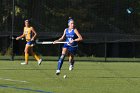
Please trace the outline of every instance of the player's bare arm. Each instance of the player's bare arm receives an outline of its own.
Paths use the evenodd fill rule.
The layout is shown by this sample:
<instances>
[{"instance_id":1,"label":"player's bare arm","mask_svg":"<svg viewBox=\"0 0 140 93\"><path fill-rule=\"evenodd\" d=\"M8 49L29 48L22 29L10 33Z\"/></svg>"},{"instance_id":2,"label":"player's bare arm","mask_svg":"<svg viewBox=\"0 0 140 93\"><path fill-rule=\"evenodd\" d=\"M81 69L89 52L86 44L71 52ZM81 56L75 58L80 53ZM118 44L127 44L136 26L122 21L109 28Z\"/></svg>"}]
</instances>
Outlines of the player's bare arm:
<instances>
[{"instance_id":1,"label":"player's bare arm","mask_svg":"<svg viewBox=\"0 0 140 93\"><path fill-rule=\"evenodd\" d=\"M73 43L74 41L78 42L83 40L82 36L81 35L77 29L74 30L75 34L79 37L78 38L70 41L69 43Z\"/></svg>"},{"instance_id":2,"label":"player's bare arm","mask_svg":"<svg viewBox=\"0 0 140 93\"><path fill-rule=\"evenodd\" d=\"M57 42L63 41L65 37L66 29L65 29L63 34L59 39L54 41L54 43Z\"/></svg>"},{"instance_id":3,"label":"player's bare arm","mask_svg":"<svg viewBox=\"0 0 140 93\"><path fill-rule=\"evenodd\" d=\"M81 35L77 29L74 30L74 31L78 37L78 38L73 41L77 41L78 42L83 40L82 36Z\"/></svg>"},{"instance_id":4,"label":"player's bare arm","mask_svg":"<svg viewBox=\"0 0 140 93\"><path fill-rule=\"evenodd\" d=\"M32 41L36 38L37 34L33 27L31 27L31 31L33 32L33 37L31 38L31 42Z\"/></svg>"},{"instance_id":5,"label":"player's bare arm","mask_svg":"<svg viewBox=\"0 0 140 93\"><path fill-rule=\"evenodd\" d=\"M22 35L16 38L16 40L18 40L25 37L25 34L22 34Z\"/></svg>"}]
</instances>

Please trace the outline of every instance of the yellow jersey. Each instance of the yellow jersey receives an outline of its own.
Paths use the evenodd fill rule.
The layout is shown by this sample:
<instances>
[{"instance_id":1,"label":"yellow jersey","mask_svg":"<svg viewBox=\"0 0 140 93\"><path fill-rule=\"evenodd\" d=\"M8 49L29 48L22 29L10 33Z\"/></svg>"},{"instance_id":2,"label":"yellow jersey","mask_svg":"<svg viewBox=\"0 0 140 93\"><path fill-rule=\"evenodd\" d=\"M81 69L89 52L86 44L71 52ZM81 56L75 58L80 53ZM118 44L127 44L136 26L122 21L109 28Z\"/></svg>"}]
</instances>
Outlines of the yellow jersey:
<instances>
[{"instance_id":1,"label":"yellow jersey","mask_svg":"<svg viewBox=\"0 0 140 93\"><path fill-rule=\"evenodd\" d=\"M32 27L24 27L24 32L25 38L27 42L31 40L32 36Z\"/></svg>"}]
</instances>

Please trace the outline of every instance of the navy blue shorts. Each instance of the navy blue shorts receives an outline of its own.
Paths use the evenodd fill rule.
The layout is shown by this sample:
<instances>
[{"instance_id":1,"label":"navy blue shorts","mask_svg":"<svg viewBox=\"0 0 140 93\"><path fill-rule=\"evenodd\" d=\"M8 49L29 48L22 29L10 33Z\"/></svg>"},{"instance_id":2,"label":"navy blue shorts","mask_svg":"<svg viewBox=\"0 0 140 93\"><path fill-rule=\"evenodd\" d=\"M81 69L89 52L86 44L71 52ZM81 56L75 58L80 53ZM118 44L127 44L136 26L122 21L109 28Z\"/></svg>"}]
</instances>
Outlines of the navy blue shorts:
<instances>
[{"instance_id":1,"label":"navy blue shorts","mask_svg":"<svg viewBox=\"0 0 140 93\"><path fill-rule=\"evenodd\" d=\"M63 48L67 48L69 53L73 54L74 56L76 54L78 47L77 45L77 47L73 47L66 44L64 44Z\"/></svg>"}]
</instances>

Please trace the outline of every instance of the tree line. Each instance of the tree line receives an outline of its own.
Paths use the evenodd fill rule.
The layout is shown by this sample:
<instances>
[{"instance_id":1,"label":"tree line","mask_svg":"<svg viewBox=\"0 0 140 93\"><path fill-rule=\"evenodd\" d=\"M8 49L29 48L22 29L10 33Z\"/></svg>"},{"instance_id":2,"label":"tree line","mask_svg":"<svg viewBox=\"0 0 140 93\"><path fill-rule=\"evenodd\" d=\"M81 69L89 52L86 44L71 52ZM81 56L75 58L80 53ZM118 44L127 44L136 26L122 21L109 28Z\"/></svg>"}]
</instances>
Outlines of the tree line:
<instances>
[{"instance_id":1,"label":"tree line","mask_svg":"<svg viewBox=\"0 0 140 93\"><path fill-rule=\"evenodd\" d=\"M75 19L77 28L78 28L83 32L105 32L109 29L111 33L116 30L114 28L118 28L117 32L130 33L139 33L140 17L140 1L138 0L14 0L14 6L15 10L14 17L15 15L14 24L15 22L14 27L15 31L21 31L23 26L23 21L26 19L30 19L37 29L37 30L42 31L62 31L66 26L67 28L67 20L69 16L71 16ZM0 0L0 7L1 5L0 12L0 31L11 31L11 23L12 19L11 17L13 13L12 9L13 5L13 0ZM128 13L127 9L130 9L131 13ZM111 28L110 26L109 24L111 24ZM99 29L102 28L104 29Z\"/></svg>"}]
</instances>

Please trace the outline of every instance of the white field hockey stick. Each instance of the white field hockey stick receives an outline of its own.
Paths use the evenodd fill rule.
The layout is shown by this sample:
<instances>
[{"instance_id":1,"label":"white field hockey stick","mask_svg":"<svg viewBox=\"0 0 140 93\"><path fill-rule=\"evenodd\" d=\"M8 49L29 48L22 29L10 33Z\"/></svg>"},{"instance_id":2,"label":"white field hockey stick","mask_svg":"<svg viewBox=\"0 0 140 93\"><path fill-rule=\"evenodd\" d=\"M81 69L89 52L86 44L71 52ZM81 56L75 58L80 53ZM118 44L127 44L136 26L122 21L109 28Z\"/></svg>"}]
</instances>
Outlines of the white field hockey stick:
<instances>
[{"instance_id":1,"label":"white field hockey stick","mask_svg":"<svg viewBox=\"0 0 140 93\"><path fill-rule=\"evenodd\" d=\"M44 41L40 42L37 40L36 39L36 44L64 44L69 42L60 42L48 41Z\"/></svg>"}]
</instances>

